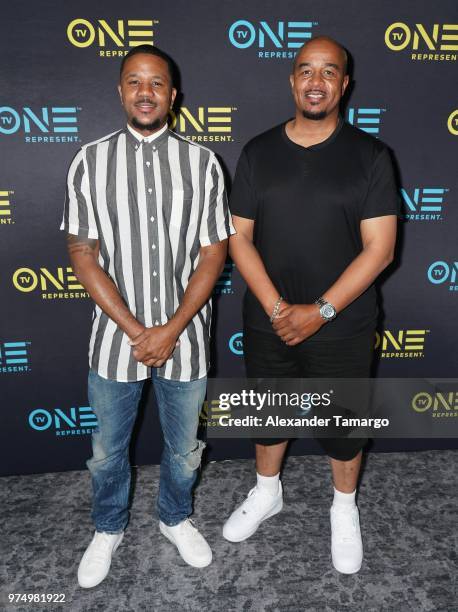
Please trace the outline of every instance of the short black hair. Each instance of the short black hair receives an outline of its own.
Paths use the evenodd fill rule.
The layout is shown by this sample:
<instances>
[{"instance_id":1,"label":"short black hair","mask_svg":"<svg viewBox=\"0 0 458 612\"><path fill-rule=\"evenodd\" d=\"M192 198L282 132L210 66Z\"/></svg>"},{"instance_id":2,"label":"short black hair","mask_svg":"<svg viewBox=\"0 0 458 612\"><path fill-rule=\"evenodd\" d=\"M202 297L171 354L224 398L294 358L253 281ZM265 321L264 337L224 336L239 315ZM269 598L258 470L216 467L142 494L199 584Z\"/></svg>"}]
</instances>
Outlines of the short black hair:
<instances>
[{"instance_id":1,"label":"short black hair","mask_svg":"<svg viewBox=\"0 0 458 612\"><path fill-rule=\"evenodd\" d=\"M159 57L164 60L167 64L172 87L174 87L176 80L176 76L177 72L175 63L170 56L163 51L157 47L150 44L142 44L132 48L123 58L121 62L120 69L120 78L122 75L123 70L126 62L129 58L137 54L148 54Z\"/></svg>"}]
</instances>

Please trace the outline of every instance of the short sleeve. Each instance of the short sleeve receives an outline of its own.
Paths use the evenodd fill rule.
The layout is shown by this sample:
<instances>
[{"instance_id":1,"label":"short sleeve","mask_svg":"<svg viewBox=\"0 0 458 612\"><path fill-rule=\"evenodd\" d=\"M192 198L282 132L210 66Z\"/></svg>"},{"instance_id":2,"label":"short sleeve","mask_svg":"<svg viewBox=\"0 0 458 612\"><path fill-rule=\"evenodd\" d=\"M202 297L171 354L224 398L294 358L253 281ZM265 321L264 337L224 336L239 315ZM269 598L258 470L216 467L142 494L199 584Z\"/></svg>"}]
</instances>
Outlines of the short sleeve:
<instances>
[{"instance_id":1,"label":"short sleeve","mask_svg":"<svg viewBox=\"0 0 458 612\"><path fill-rule=\"evenodd\" d=\"M396 184L393 166L388 150L384 147L379 153L375 159L371 174L370 182L366 198L363 206L362 219L374 218L381 216L393 215L400 216L400 196Z\"/></svg>"},{"instance_id":2,"label":"short sleeve","mask_svg":"<svg viewBox=\"0 0 458 612\"><path fill-rule=\"evenodd\" d=\"M204 204L200 227L199 237L201 246L208 246L226 239L236 233L230 215L222 170L214 154L211 154L206 171L205 185Z\"/></svg>"},{"instance_id":3,"label":"short sleeve","mask_svg":"<svg viewBox=\"0 0 458 612\"><path fill-rule=\"evenodd\" d=\"M253 220L256 218L257 208L257 202L253 190L251 180L251 174L248 156L244 148L237 164L235 176L231 192L230 201L230 210L234 215Z\"/></svg>"},{"instance_id":4,"label":"short sleeve","mask_svg":"<svg viewBox=\"0 0 458 612\"><path fill-rule=\"evenodd\" d=\"M60 229L83 238L97 239L99 237L93 207L83 149L80 149L72 161L68 170L67 179L66 193L63 218Z\"/></svg>"}]
</instances>

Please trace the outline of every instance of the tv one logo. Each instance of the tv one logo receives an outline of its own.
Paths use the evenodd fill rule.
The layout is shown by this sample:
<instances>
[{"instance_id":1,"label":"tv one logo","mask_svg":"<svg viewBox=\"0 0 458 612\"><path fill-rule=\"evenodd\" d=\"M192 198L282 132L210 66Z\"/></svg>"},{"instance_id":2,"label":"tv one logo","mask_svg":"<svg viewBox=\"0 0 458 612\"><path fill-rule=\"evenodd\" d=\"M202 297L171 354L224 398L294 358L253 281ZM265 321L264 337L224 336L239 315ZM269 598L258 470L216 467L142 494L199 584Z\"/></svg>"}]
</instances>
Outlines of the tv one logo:
<instances>
[{"instance_id":1,"label":"tv one logo","mask_svg":"<svg viewBox=\"0 0 458 612\"><path fill-rule=\"evenodd\" d=\"M0 343L0 373L23 373L31 371L29 353L31 342L21 341L16 341L14 342L6 342Z\"/></svg>"},{"instance_id":2,"label":"tv one logo","mask_svg":"<svg viewBox=\"0 0 458 612\"><path fill-rule=\"evenodd\" d=\"M449 116L447 120L447 127L449 131L452 135L457 136L458 134L458 109L452 112Z\"/></svg>"},{"instance_id":3,"label":"tv one logo","mask_svg":"<svg viewBox=\"0 0 458 612\"><path fill-rule=\"evenodd\" d=\"M220 400L211 400L210 404L206 399L203 405L202 410L199 417L199 425L205 427L212 427L220 425L220 418L222 415L231 416L231 411L226 409L225 410L220 407Z\"/></svg>"},{"instance_id":4,"label":"tv one logo","mask_svg":"<svg viewBox=\"0 0 458 612\"><path fill-rule=\"evenodd\" d=\"M447 284L450 291L458 291L457 279L458 261L448 263L444 261L436 261L429 266L427 273L427 277L430 282L435 285Z\"/></svg>"},{"instance_id":5,"label":"tv one logo","mask_svg":"<svg viewBox=\"0 0 458 612\"><path fill-rule=\"evenodd\" d=\"M388 26L385 32L385 44L391 51L400 52L409 49L411 52L411 59L423 61L454 61L457 59L458 45L458 24L433 24L425 25L417 23L413 26L402 22L395 22Z\"/></svg>"},{"instance_id":6,"label":"tv one logo","mask_svg":"<svg viewBox=\"0 0 458 612\"><path fill-rule=\"evenodd\" d=\"M154 35L153 26L158 24L158 20L146 19L119 19L110 24L104 19L90 21L83 18L76 18L67 25L67 38L72 45L78 48L87 48L94 45L99 48L99 56L104 57L118 57L126 55L130 48L143 44L153 45L153 39ZM106 49L107 45L114 47L110 50Z\"/></svg>"},{"instance_id":7,"label":"tv one logo","mask_svg":"<svg viewBox=\"0 0 458 612\"><path fill-rule=\"evenodd\" d=\"M94 428L97 427L97 419L91 407L72 407L65 411L59 408L51 410L47 410L43 408L38 408L30 412L28 419L29 426L35 431L40 432L49 430L54 431L56 436L66 436L92 434Z\"/></svg>"},{"instance_id":8,"label":"tv one logo","mask_svg":"<svg viewBox=\"0 0 458 612\"><path fill-rule=\"evenodd\" d=\"M238 356L242 356L244 354L243 349L243 332L237 332L231 336L228 343L230 351L234 354Z\"/></svg>"},{"instance_id":9,"label":"tv one logo","mask_svg":"<svg viewBox=\"0 0 458 612\"><path fill-rule=\"evenodd\" d=\"M173 111L169 112L170 119L169 123L171 128L178 134L193 142L233 142L232 131L232 115L237 109L236 107L222 106L199 106L191 110L187 107L181 107L177 113Z\"/></svg>"},{"instance_id":10,"label":"tv one logo","mask_svg":"<svg viewBox=\"0 0 458 612\"><path fill-rule=\"evenodd\" d=\"M0 190L0 225L9 225L14 224L14 220L12 219L11 204L11 196L14 195L14 191L8 190Z\"/></svg>"},{"instance_id":11,"label":"tv one logo","mask_svg":"<svg viewBox=\"0 0 458 612\"><path fill-rule=\"evenodd\" d=\"M380 108L349 108L347 114L347 121L351 124L365 132L378 137L380 133L382 114L386 112L386 109Z\"/></svg>"},{"instance_id":12,"label":"tv one logo","mask_svg":"<svg viewBox=\"0 0 458 612\"><path fill-rule=\"evenodd\" d=\"M58 267L52 271L42 266L37 272L33 268L23 267L15 271L12 278L13 286L19 291L23 293L30 293L39 290L43 299L61 299L84 298L89 297L89 295L77 280L71 267Z\"/></svg>"},{"instance_id":13,"label":"tv one logo","mask_svg":"<svg viewBox=\"0 0 458 612\"><path fill-rule=\"evenodd\" d=\"M422 358L424 355L425 337L431 331L428 329L407 329L394 331L390 330L385 330L381 332L376 332L375 337L375 343L374 348L380 352L380 358Z\"/></svg>"},{"instance_id":14,"label":"tv one logo","mask_svg":"<svg viewBox=\"0 0 458 612\"><path fill-rule=\"evenodd\" d=\"M415 395L412 400L412 406L413 410L419 413L424 413L432 409L432 417L458 417L458 391L452 391L447 393L437 392L432 394L427 392L420 392Z\"/></svg>"},{"instance_id":15,"label":"tv one logo","mask_svg":"<svg viewBox=\"0 0 458 612\"><path fill-rule=\"evenodd\" d=\"M59 107L55 106L34 108L27 106L18 109L8 106L0 106L0 135L10 136L19 133L23 134L26 142L79 142L78 134L77 113L82 109L78 107Z\"/></svg>"},{"instance_id":16,"label":"tv one logo","mask_svg":"<svg viewBox=\"0 0 458 612\"><path fill-rule=\"evenodd\" d=\"M219 295L226 295L234 293L232 286L232 278L235 264L231 263L224 264L224 269L215 285L214 294Z\"/></svg>"},{"instance_id":17,"label":"tv one logo","mask_svg":"<svg viewBox=\"0 0 458 612\"><path fill-rule=\"evenodd\" d=\"M258 57L267 59L282 58L294 58L298 49L308 40L312 38L312 30L319 22L305 21L278 21L269 23L263 20L253 23L247 20L242 19L235 22L229 27L228 34L230 43L235 47L242 50L254 47L258 50Z\"/></svg>"},{"instance_id":18,"label":"tv one logo","mask_svg":"<svg viewBox=\"0 0 458 612\"><path fill-rule=\"evenodd\" d=\"M439 221L443 219L442 212L445 194L449 192L449 189L441 187L417 187L409 190L402 188L400 190L405 210L405 219L413 221Z\"/></svg>"}]
</instances>

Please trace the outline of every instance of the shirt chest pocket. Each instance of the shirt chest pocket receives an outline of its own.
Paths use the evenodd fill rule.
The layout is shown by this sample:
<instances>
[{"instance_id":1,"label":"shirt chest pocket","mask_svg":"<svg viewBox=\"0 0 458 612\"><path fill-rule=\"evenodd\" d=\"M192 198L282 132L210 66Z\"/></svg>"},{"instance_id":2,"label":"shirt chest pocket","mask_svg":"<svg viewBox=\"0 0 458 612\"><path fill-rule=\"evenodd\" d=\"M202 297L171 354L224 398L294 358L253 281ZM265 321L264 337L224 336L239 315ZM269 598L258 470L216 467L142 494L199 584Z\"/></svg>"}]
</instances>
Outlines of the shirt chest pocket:
<instances>
[{"instance_id":1,"label":"shirt chest pocket","mask_svg":"<svg viewBox=\"0 0 458 612\"><path fill-rule=\"evenodd\" d=\"M198 214L198 208L196 199L192 190L185 190L173 189L171 193L170 202L170 220L169 224L171 233L175 234L180 231L180 229L186 233L187 229L192 229L197 226Z\"/></svg>"}]
</instances>

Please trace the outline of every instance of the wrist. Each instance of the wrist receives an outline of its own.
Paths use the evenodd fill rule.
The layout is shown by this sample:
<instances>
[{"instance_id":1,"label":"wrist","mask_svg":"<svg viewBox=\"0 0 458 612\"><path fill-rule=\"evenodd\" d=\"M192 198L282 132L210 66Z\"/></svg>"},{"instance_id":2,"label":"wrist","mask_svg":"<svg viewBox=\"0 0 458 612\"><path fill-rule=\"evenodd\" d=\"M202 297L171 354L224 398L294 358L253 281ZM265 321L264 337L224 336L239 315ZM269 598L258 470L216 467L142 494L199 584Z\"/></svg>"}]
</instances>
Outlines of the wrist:
<instances>
[{"instance_id":1,"label":"wrist","mask_svg":"<svg viewBox=\"0 0 458 612\"><path fill-rule=\"evenodd\" d=\"M336 318L337 313L335 307L331 303L324 299L325 298L319 297L314 303L317 308L318 315L325 323L331 321Z\"/></svg>"},{"instance_id":2,"label":"wrist","mask_svg":"<svg viewBox=\"0 0 458 612\"><path fill-rule=\"evenodd\" d=\"M143 325L136 321L133 325L126 329L125 328L125 332L130 339L132 340L139 335L144 332L147 328Z\"/></svg>"},{"instance_id":3,"label":"wrist","mask_svg":"<svg viewBox=\"0 0 458 612\"><path fill-rule=\"evenodd\" d=\"M186 326L180 323L180 322L175 316L168 320L168 322L164 325L176 339L177 338L178 338Z\"/></svg>"},{"instance_id":4,"label":"wrist","mask_svg":"<svg viewBox=\"0 0 458 612\"><path fill-rule=\"evenodd\" d=\"M281 309L281 306L283 302L283 297L279 296L276 301L273 307L269 318L271 324L276 319Z\"/></svg>"},{"instance_id":5,"label":"wrist","mask_svg":"<svg viewBox=\"0 0 458 612\"><path fill-rule=\"evenodd\" d=\"M317 324L321 327L326 324L327 321L323 318L320 312L320 307L314 303L313 305L314 309L314 317Z\"/></svg>"},{"instance_id":6,"label":"wrist","mask_svg":"<svg viewBox=\"0 0 458 612\"><path fill-rule=\"evenodd\" d=\"M281 295L275 292L273 295L269 295L267 299L261 301L261 304L264 310L266 315L270 318L270 316L271 316L276 303L280 296Z\"/></svg>"}]
</instances>

